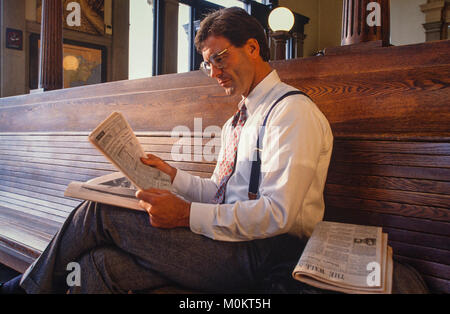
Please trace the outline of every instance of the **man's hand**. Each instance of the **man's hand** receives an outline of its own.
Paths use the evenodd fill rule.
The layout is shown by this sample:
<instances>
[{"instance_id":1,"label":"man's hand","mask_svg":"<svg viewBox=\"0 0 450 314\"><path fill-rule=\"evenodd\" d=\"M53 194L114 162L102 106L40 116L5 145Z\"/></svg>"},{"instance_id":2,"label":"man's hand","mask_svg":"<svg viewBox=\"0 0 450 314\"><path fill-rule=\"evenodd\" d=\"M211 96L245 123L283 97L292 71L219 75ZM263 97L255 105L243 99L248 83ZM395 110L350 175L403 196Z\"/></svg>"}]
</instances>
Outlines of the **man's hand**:
<instances>
[{"instance_id":1,"label":"man's hand","mask_svg":"<svg viewBox=\"0 0 450 314\"><path fill-rule=\"evenodd\" d=\"M148 212L150 219L151 226L162 228L189 227L190 207L191 204L181 199L169 191L157 189L149 189L144 191L140 190L136 193L136 197L140 200L139 205Z\"/></svg>"},{"instance_id":2,"label":"man's hand","mask_svg":"<svg viewBox=\"0 0 450 314\"><path fill-rule=\"evenodd\" d=\"M164 161L158 157L152 154L147 154L147 158L141 158L141 162L149 166L154 167L163 172L167 174L171 177L172 184L174 180L177 172L177 169L171 166Z\"/></svg>"}]
</instances>

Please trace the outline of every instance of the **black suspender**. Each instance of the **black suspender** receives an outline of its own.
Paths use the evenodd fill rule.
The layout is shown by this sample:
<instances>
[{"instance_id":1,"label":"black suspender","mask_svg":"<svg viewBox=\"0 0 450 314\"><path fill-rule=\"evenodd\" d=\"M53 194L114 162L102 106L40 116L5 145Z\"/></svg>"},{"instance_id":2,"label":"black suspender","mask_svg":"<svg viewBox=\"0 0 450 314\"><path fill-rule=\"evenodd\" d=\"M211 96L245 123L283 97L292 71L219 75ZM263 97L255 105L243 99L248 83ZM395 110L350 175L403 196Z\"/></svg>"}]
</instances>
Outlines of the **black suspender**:
<instances>
[{"instance_id":1,"label":"black suspender","mask_svg":"<svg viewBox=\"0 0 450 314\"><path fill-rule=\"evenodd\" d=\"M260 154L261 146L262 132L266 126L267 121L270 114L276 105L284 99L289 96L298 94L303 95L309 98L310 97L303 92L297 90L295 91L291 91L285 94L278 99L271 107L268 113L265 118L262 126L258 135L257 144L255 151L256 153L252 163L251 175L250 179L248 196L251 201L257 198L258 191L259 187L260 174L261 170L261 163Z\"/></svg>"}]
</instances>

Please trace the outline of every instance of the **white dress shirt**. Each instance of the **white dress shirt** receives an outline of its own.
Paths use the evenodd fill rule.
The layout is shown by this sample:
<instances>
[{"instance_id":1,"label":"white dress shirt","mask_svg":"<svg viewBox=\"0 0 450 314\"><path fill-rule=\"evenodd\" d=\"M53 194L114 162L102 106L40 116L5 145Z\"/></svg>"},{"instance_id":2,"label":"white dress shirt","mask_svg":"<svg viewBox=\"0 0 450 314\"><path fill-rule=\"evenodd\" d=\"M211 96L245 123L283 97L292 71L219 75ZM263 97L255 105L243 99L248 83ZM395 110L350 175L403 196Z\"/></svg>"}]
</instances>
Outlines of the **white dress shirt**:
<instances>
[{"instance_id":1,"label":"white dress shirt","mask_svg":"<svg viewBox=\"0 0 450 314\"><path fill-rule=\"evenodd\" d=\"M221 136L221 146L215 171L210 179L200 178L179 169L173 183L175 191L192 202L190 214L190 227L193 232L218 240L227 241L243 241L274 236L285 233L309 237L316 223L322 220L324 212L323 192L332 150L333 138L328 121L318 108L308 97L301 95L290 96L279 102L269 116L262 141L261 160L261 172L258 199L248 200L248 191L252 162L257 139L257 134L272 104L284 94L296 89L281 82L278 73L274 70L253 89L247 98L243 99L238 106L240 108L245 102L248 112L248 118L242 130L237 152L237 162L235 170L227 183L224 204L213 204L212 201L218 189L218 169L230 131L231 117L224 125Z\"/></svg>"}]
</instances>

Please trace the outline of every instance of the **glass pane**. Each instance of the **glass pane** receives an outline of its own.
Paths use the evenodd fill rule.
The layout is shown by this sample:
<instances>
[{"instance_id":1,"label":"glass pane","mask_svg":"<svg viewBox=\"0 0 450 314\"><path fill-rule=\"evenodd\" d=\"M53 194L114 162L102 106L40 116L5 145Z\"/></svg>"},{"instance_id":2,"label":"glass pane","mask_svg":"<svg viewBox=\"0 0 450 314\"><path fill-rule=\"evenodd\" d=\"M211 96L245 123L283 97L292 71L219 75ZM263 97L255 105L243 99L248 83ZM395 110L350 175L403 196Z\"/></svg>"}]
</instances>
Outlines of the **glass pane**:
<instances>
[{"instance_id":1,"label":"glass pane","mask_svg":"<svg viewBox=\"0 0 450 314\"><path fill-rule=\"evenodd\" d=\"M152 76L153 41L153 6L146 0L131 0L130 5L129 52L129 79L136 79Z\"/></svg>"},{"instance_id":2,"label":"glass pane","mask_svg":"<svg viewBox=\"0 0 450 314\"><path fill-rule=\"evenodd\" d=\"M178 27L178 52L177 67L178 73L187 72L189 71L189 42L190 20L190 6L180 3L179 4Z\"/></svg>"},{"instance_id":3,"label":"glass pane","mask_svg":"<svg viewBox=\"0 0 450 314\"><path fill-rule=\"evenodd\" d=\"M64 44L63 47L63 52L64 88L67 88L86 85L102 83L102 50L90 47L85 47L76 45Z\"/></svg>"},{"instance_id":4,"label":"glass pane","mask_svg":"<svg viewBox=\"0 0 450 314\"><path fill-rule=\"evenodd\" d=\"M237 0L209 0L207 1L224 7L230 7L237 6L235 7L245 8L245 4L241 1Z\"/></svg>"}]
</instances>

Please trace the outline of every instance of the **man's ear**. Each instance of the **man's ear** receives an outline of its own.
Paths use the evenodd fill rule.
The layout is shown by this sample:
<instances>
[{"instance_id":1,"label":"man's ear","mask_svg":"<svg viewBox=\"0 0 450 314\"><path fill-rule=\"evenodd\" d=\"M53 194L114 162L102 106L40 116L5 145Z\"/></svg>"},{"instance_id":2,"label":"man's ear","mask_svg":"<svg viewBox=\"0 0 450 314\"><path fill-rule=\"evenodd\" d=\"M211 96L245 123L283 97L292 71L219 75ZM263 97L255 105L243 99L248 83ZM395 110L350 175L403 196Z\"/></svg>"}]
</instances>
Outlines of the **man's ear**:
<instances>
[{"instance_id":1,"label":"man's ear","mask_svg":"<svg viewBox=\"0 0 450 314\"><path fill-rule=\"evenodd\" d=\"M260 48L259 44L257 40L253 38L251 38L249 39L248 40L246 44L248 53L251 57L255 58L259 56L260 56Z\"/></svg>"}]
</instances>

